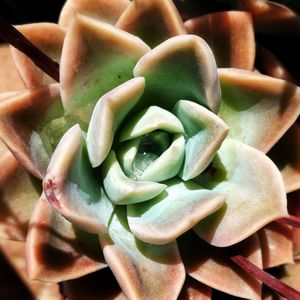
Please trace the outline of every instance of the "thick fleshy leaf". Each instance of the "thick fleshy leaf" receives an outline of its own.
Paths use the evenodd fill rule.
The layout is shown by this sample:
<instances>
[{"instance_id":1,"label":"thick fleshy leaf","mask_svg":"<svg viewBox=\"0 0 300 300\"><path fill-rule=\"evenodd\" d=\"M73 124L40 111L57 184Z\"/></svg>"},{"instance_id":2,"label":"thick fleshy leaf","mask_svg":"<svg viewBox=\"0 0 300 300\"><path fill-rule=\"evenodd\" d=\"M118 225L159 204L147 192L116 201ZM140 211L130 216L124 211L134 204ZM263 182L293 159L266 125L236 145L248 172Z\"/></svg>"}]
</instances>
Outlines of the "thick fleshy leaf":
<instances>
[{"instance_id":1,"label":"thick fleshy leaf","mask_svg":"<svg viewBox=\"0 0 300 300\"><path fill-rule=\"evenodd\" d=\"M141 58L134 69L134 76L145 76L146 83L145 92L142 99L148 104L155 105L171 110L178 100L182 99L195 101L207 107L216 113L219 108L220 92L215 59L211 50L205 41L199 37L192 35L183 35L175 37L169 39L150 51Z\"/></svg>"},{"instance_id":2,"label":"thick fleshy leaf","mask_svg":"<svg viewBox=\"0 0 300 300\"><path fill-rule=\"evenodd\" d=\"M141 40L137 37L108 24L83 16L78 15L72 22L67 32L63 48L60 67L60 71L61 93L64 107L67 112L79 115L84 121L88 122L94 107L99 98L107 92L133 77L132 70L137 62L150 48Z\"/></svg>"},{"instance_id":3,"label":"thick fleshy leaf","mask_svg":"<svg viewBox=\"0 0 300 300\"><path fill-rule=\"evenodd\" d=\"M140 112L128 121L124 126L120 133L120 140L121 142L138 137L156 130L161 130L172 133L183 133L184 131L183 127L181 123L172 113L157 106L151 106L146 109Z\"/></svg>"},{"instance_id":4,"label":"thick fleshy leaf","mask_svg":"<svg viewBox=\"0 0 300 300\"><path fill-rule=\"evenodd\" d=\"M20 90L24 88L24 86L22 82L19 77L19 75L16 69L9 50L9 45L5 44L0 44L0 59L1 63L0 78L0 93L10 91L15 91Z\"/></svg>"},{"instance_id":5,"label":"thick fleshy leaf","mask_svg":"<svg viewBox=\"0 0 300 300\"><path fill-rule=\"evenodd\" d=\"M180 175L184 180L188 180L194 178L203 172L209 164L225 138L228 132L228 126L217 116L204 107L195 103L190 101L180 100L176 105L174 109L175 115L179 118L183 125L187 138L185 150L185 159L182 171Z\"/></svg>"},{"instance_id":6,"label":"thick fleshy leaf","mask_svg":"<svg viewBox=\"0 0 300 300\"><path fill-rule=\"evenodd\" d=\"M200 185L219 193L224 194L226 201L222 208L213 214L197 224L194 228L198 235L212 245L223 247L232 245L246 238L270 222L279 218L287 216L287 201L283 183L280 173L272 161L261 152L238 141L233 139L226 139L223 143L217 155L213 161L210 169L205 173L197 178Z\"/></svg>"},{"instance_id":7,"label":"thick fleshy leaf","mask_svg":"<svg viewBox=\"0 0 300 300\"><path fill-rule=\"evenodd\" d=\"M276 222L272 222L261 229L258 233L260 241L262 251L263 261L263 269L270 268L283 264L288 264L294 262L293 257L293 249L292 232L292 228L280 223Z\"/></svg>"},{"instance_id":8,"label":"thick fleshy leaf","mask_svg":"<svg viewBox=\"0 0 300 300\"><path fill-rule=\"evenodd\" d=\"M300 189L300 128L299 124L295 123L285 134L272 149L268 152L268 156L273 160L281 172L284 181L286 192L291 192Z\"/></svg>"},{"instance_id":9,"label":"thick fleshy leaf","mask_svg":"<svg viewBox=\"0 0 300 300\"><path fill-rule=\"evenodd\" d=\"M262 267L262 260L258 236L254 235L232 247L226 249L214 247L204 242L191 232L182 236L178 241L179 246L187 274L199 281L213 288L235 296L250 299L260 299L261 286L260 282L231 262L230 257L233 253L243 254L250 261L260 267Z\"/></svg>"},{"instance_id":10,"label":"thick fleshy leaf","mask_svg":"<svg viewBox=\"0 0 300 300\"><path fill-rule=\"evenodd\" d=\"M8 296L9 299L29 299L44 300L50 299L63 300L60 291L58 283L43 282L29 279L26 267L25 248L25 244L24 242L1 239L0 242L0 257L3 253L19 277L20 281L22 281L31 292L32 293L32 297L26 295L23 291L19 289L19 285L11 277L3 268L2 259L0 259L1 266L2 286L1 291L1 295L5 300ZM16 294L12 291L10 287L7 286L6 281L7 279L13 281L12 289L16 289ZM5 289L7 292L2 291ZM20 295L18 298L18 293Z\"/></svg>"},{"instance_id":11,"label":"thick fleshy leaf","mask_svg":"<svg viewBox=\"0 0 300 300\"><path fill-rule=\"evenodd\" d=\"M189 276L186 276L185 284L184 285L179 296L178 300L210 300L212 295L212 289Z\"/></svg>"},{"instance_id":12,"label":"thick fleshy leaf","mask_svg":"<svg viewBox=\"0 0 300 300\"><path fill-rule=\"evenodd\" d=\"M291 34L300 34L300 17L294 12L286 6L272 1L260 0L236 0L237 8L251 12L254 22L256 32L264 33L273 34L273 35L286 33Z\"/></svg>"},{"instance_id":13,"label":"thick fleshy leaf","mask_svg":"<svg viewBox=\"0 0 300 300\"><path fill-rule=\"evenodd\" d=\"M34 24L29 24L17 26L16 29L22 33L26 38L44 53L55 61L59 63L64 40L65 34L65 29L62 28L55 24L49 23L36 23ZM21 77L24 84L27 88L33 88L50 84L56 82L40 69L24 54L15 48L11 47L12 56L15 62L18 71Z\"/></svg>"},{"instance_id":14,"label":"thick fleshy leaf","mask_svg":"<svg viewBox=\"0 0 300 300\"><path fill-rule=\"evenodd\" d=\"M59 26L68 26L72 20L77 14L81 14L87 16L109 23L114 24L125 9L130 3L130 0L108 0L110 1L104 0L67 0L61 11L59 19Z\"/></svg>"},{"instance_id":15,"label":"thick fleshy leaf","mask_svg":"<svg viewBox=\"0 0 300 300\"><path fill-rule=\"evenodd\" d=\"M222 68L229 67L249 70L252 71L254 66L255 54L255 43L253 25L251 16L249 13L233 11L228 11L224 12L213 13L202 16L186 21L185 23L188 33L197 35L203 38L208 44L211 47L217 62L217 66Z\"/></svg>"},{"instance_id":16,"label":"thick fleshy leaf","mask_svg":"<svg viewBox=\"0 0 300 300\"><path fill-rule=\"evenodd\" d=\"M105 259L120 285L123 291L129 299L159 299L163 300L176 299L179 294L185 279L185 272L177 246L175 241L165 245L153 245L145 243L136 239L129 229L126 218L126 208L118 206L112 219L109 228L109 235L102 235L100 239Z\"/></svg>"},{"instance_id":17,"label":"thick fleshy leaf","mask_svg":"<svg viewBox=\"0 0 300 300\"><path fill-rule=\"evenodd\" d=\"M0 135L2 139L14 155L26 169L38 178L43 178L51 155L57 141L56 139L60 128L60 124L57 125L53 124L63 116L63 110L59 96L59 84L52 84L44 87L24 91L16 94L11 97L3 99L0 103ZM45 137L45 133L51 133L51 129L57 132L50 137Z\"/></svg>"},{"instance_id":18,"label":"thick fleshy leaf","mask_svg":"<svg viewBox=\"0 0 300 300\"><path fill-rule=\"evenodd\" d=\"M179 134L174 136L174 139L169 148L167 149L155 160L145 169L140 178L142 180L148 180L157 182L161 182L172 178L178 174L182 165L184 159L185 147L185 140L183 135Z\"/></svg>"},{"instance_id":19,"label":"thick fleshy leaf","mask_svg":"<svg viewBox=\"0 0 300 300\"><path fill-rule=\"evenodd\" d=\"M116 25L118 27L133 34L138 36L142 39L149 45L153 47L157 45L171 37L186 33L182 20L172 0L133 0L121 16Z\"/></svg>"},{"instance_id":20,"label":"thick fleshy leaf","mask_svg":"<svg viewBox=\"0 0 300 300\"><path fill-rule=\"evenodd\" d=\"M0 204L1 208L0 213L0 237L2 238L25 241L26 237L28 224L31 216L32 211L36 203L39 198L40 192L36 187L37 182L25 171L13 156L0 141L1 146L0 155Z\"/></svg>"},{"instance_id":21,"label":"thick fleshy leaf","mask_svg":"<svg viewBox=\"0 0 300 300\"><path fill-rule=\"evenodd\" d=\"M192 182L181 182L177 180L174 180L165 182L168 186L165 191L155 198L146 202L127 206L128 221L130 229L137 238L146 242L154 244L165 244L174 240L179 236L191 228L201 220L217 210L224 204L224 197L218 193L204 189L200 186Z\"/></svg>"},{"instance_id":22,"label":"thick fleshy leaf","mask_svg":"<svg viewBox=\"0 0 300 300\"><path fill-rule=\"evenodd\" d=\"M68 220L86 231L94 233L99 233L105 231L114 208L98 182L89 161L84 137L79 125L75 125L65 134L56 149L52 157L43 182L44 191L49 201L58 211L62 215Z\"/></svg>"},{"instance_id":23,"label":"thick fleshy leaf","mask_svg":"<svg viewBox=\"0 0 300 300\"><path fill-rule=\"evenodd\" d=\"M219 115L230 128L229 136L238 139L251 146L266 152L275 144L294 122L298 117L300 110L300 88L286 81L246 71L234 69L219 69L219 76L222 93L222 100Z\"/></svg>"},{"instance_id":24,"label":"thick fleshy leaf","mask_svg":"<svg viewBox=\"0 0 300 300\"><path fill-rule=\"evenodd\" d=\"M258 68L263 74L280 79L286 80L293 83L297 84L296 80L295 80L286 68L283 63L281 63L277 57L271 52L267 49L262 47L257 49L256 59L256 63Z\"/></svg>"},{"instance_id":25,"label":"thick fleshy leaf","mask_svg":"<svg viewBox=\"0 0 300 300\"><path fill-rule=\"evenodd\" d=\"M98 101L92 115L87 134L87 147L90 160L93 167L99 166L104 160L108 154L112 145L115 132L121 123L140 98L144 90L145 84L144 78L140 77L128 81L109 92Z\"/></svg>"},{"instance_id":26,"label":"thick fleshy leaf","mask_svg":"<svg viewBox=\"0 0 300 300\"><path fill-rule=\"evenodd\" d=\"M43 194L35 207L29 226L29 232L27 238L26 253L28 268L28 272L31 279L36 279L51 282L57 282L77 278L96 271L107 266L103 261L101 254L101 250L97 247L97 236L92 236L74 229L71 223L61 216L49 203Z\"/></svg>"},{"instance_id":27,"label":"thick fleshy leaf","mask_svg":"<svg viewBox=\"0 0 300 300\"><path fill-rule=\"evenodd\" d=\"M136 203L145 201L153 198L161 193L166 187L167 185L149 181L137 181L130 178L126 176L122 170L114 152L112 150L104 162L102 168L103 182L105 190L110 200L114 203L120 205Z\"/></svg>"},{"instance_id":28,"label":"thick fleshy leaf","mask_svg":"<svg viewBox=\"0 0 300 300\"><path fill-rule=\"evenodd\" d=\"M87 275L76 279L65 281L61 283L62 290L62 294L68 299L73 300L97 300L101 299L110 300L126 300L125 296L122 292L117 282L109 268L105 268L92 274Z\"/></svg>"},{"instance_id":29,"label":"thick fleshy leaf","mask_svg":"<svg viewBox=\"0 0 300 300\"><path fill-rule=\"evenodd\" d=\"M299 291L300 291L300 280L299 282L300 274L300 262L299 260L294 264L290 264L285 266L284 269L284 274L282 278L281 279L283 282L296 289Z\"/></svg>"}]
</instances>

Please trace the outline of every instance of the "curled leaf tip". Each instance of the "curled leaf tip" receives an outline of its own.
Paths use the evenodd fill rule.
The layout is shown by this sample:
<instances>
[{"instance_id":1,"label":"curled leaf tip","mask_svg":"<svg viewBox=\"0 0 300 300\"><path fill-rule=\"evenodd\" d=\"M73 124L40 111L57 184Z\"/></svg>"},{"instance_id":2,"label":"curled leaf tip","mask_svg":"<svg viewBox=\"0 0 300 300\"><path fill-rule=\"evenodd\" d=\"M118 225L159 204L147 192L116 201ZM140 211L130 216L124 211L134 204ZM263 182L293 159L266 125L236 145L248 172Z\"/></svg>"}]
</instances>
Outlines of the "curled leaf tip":
<instances>
[{"instance_id":1,"label":"curled leaf tip","mask_svg":"<svg viewBox=\"0 0 300 300\"><path fill-rule=\"evenodd\" d=\"M0 15L0 36L8 43L22 52L27 56L42 70L56 81L59 82L59 64L50 58L34 45L22 34L4 18Z\"/></svg>"},{"instance_id":2,"label":"curled leaf tip","mask_svg":"<svg viewBox=\"0 0 300 300\"><path fill-rule=\"evenodd\" d=\"M241 255L231 256L231 260L240 267L248 273L255 277L257 279L261 281L270 288L285 298L290 299L300 299L300 292L292 288L271 275L263 270L259 268L245 258L245 257Z\"/></svg>"}]
</instances>

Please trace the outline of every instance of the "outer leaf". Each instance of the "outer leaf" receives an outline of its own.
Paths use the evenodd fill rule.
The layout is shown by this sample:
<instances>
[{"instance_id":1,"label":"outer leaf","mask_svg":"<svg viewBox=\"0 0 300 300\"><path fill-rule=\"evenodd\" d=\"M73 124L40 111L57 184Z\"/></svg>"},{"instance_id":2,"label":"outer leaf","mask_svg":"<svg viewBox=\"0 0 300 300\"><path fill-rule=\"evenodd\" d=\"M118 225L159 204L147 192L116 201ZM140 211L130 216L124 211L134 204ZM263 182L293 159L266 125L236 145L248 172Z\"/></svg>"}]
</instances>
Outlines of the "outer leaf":
<instances>
[{"instance_id":1,"label":"outer leaf","mask_svg":"<svg viewBox=\"0 0 300 300\"><path fill-rule=\"evenodd\" d=\"M126 300L125 296L122 292L114 276L108 267L104 269L96 272L76 279L65 281L61 283L63 295L68 299L73 300L97 300L101 299L110 300Z\"/></svg>"},{"instance_id":2,"label":"outer leaf","mask_svg":"<svg viewBox=\"0 0 300 300\"><path fill-rule=\"evenodd\" d=\"M132 71L139 58L149 51L149 47L141 40L137 37L118 29L111 25L82 16L77 16L68 29L63 47L60 70L61 93L64 106L67 112L71 112L80 116L84 121L88 122L94 107L99 98L106 93L132 77Z\"/></svg>"},{"instance_id":3,"label":"outer leaf","mask_svg":"<svg viewBox=\"0 0 300 300\"><path fill-rule=\"evenodd\" d=\"M186 21L184 25L187 29L188 33L198 35L204 39L212 49L215 56L218 67L230 67L244 69L252 71L254 66L255 54L255 45L254 32L251 14L243 12L231 11L227 11L225 12L221 12L213 13L202 16Z\"/></svg>"},{"instance_id":4,"label":"outer leaf","mask_svg":"<svg viewBox=\"0 0 300 300\"><path fill-rule=\"evenodd\" d=\"M171 37L186 33L180 16L172 0L133 0L121 16L116 25L118 27L142 38L146 43L152 47L157 45Z\"/></svg>"},{"instance_id":5,"label":"outer leaf","mask_svg":"<svg viewBox=\"0 0 300 300\"><path fill-rule=\"evenodd\" d=\"M251 146L266 152L273 146L294 122L298 116L300 111L300 88L292 84L282 80L250 72L234 69L219 69L219 76L222 92L222 100L219 115L230 128L229 136L236 138Z\"/></svg>"},{"instance_id":6,"label":"outer leaf","mask_svg":"<svg viewBox=\"0 0 300 300\"><path fill-rule=\"evenodd\" d=\"M49 23L37 23L33 24L28 24L15 27L24 35L24 36L44 53L48 56L54 60L59 63L64 40L65 36L65 30L57 25ZM28 88L33 88L55 83L55 81L40 69L24 54L15 48L11 47L11 53L16 65L18 71L24 84Z\"/></svg>"},{"instance_id":7,"label":"outer leaf","mask_svg":"<svg viewBox=\"0 0 300 300\"><path fill-rule=\"evenodd\" d=\"M191 100L199 103L207 107L216 113L219 108L220 93L215 60L212 52L206 42L199 37L191 35L184 35L182 36L174 37L164 42L149 52L140 59L134 69L134 76L145 76L146 84L145 92L143 98L147 105L151 105L155 104L168 110L172 109L176 102L181 99Z\"/></svg>"},{"instance_id":8,"label":"outer leaf","mask_svg":"<svg viewBox=\"0 0 300 300\"><path fill-rule=\"evenodd\" d=\"M43 141L43 128L52 121L62 116L63 112L59 96L59 87L56 83L46 87L29 90L13 94L11 97L5 98L0 102L0 136L11 151L27 170L37 177L42 179L46 169L52 149L48 144L54 143L53 138L47 141Z\"/></svg>"},{"instance_id":9,"label":"outer leaf","mask_svg":"<svg viewBox=\"0 0 300 300\"><path fill-rule=\"evenodd\" d=\"M286 68L286 66L271 52L267 49L262 47L257 49L256 59L257 61L257 66L260 71L262 71L263 74L280 79L286 80L293 83L297 84L296 80L295 80Z\"/></svg>"},{"instance_id":10,"label":"outer leaf","mask_svg":"<svg viewBox=\"0 0 300 300\"><path fill-rule=\"evenodd\" d=\"M263 261L263 269L270 268L283 264L294 263L293 255L292 229L285 225L281 224L277 222L272 222L266 226L261 229L258 233L260 241L262 251Z\"/></svg>"},{"instance_id":11,"label":"outer leaf","mask_svg":"<svg viewBox=\"0 0 300 300\"><path fill-rule=\"evenodd\" d=\"M296 190L300 188L300 133L300 127L296 122L285 134L279 141L271 150L268 155L275 163L281 172L285 185L286 193L291 192Z\"/></svg>"},{"instance_id":12,"label":"outer leaf","mask_svg":"<svg viewBox=\"0 0 300 300\"><path fill-rule=\"evenodd\" d=\"M113 210L113 206L107 197L104 191L96 179L92 168L89 162L84 138L79 125L75 125L65 134L56 149L51 159L43 184L45 194L50 202L67 220L89 232L98 233L105 231Z\"/></svg>"},{"instance_id":13,"label":"outer leaf","mask_svg":"<svg viewBox=\"0 0 300 300\"><path fill-rule=\"evenodd\" d=\"M248 11L252 14L256 31L258 32L272 34L293 33L300 34L300 17L294 12L286 6L272 1L260 0L254 0L250 1L246 0L237 0L237 6L239 9Z\"/></svg>"},{"instance_id":14,"label":"outer leaf","mask_svg":"<svg viewBox=\"0 0 300 300\"><path fill-rule=\"evenodd\" d=\"M220 194L207 190L192 182L181 182L177 180L165 182L168 186L165 191L155 198L144 203L129 205L127 210L128 214L128 222L131 230L136 237L146 242L154 244L165 244L174 240L179 236L191 228L202 219L219 209L224 204L224 197Z\"/></svg>"},{"instance_id":15,"label":"outer leaf","mask_svg":"<svg viewBox=\"0 0 300 300\"><path fill-rule=\"evenodd\" d=\"M8 240L1 239L0 244L1 254L1 276L3 276L2 283L2 288L1 295L6 298L13 299L38 299L36 300L50 299L63 300L60 291L58 283L43 282L35 280L29 280L28 275L26 268L25 247L25 243L23 242ZM16 277L12 277L8 274L7 270L3 269L3 262L2 253L6 257L8 261L13 268L16 273ZM22 289L19 289L19 285L15 283L17 275L19 276L19 280L32 292L27 296ZM7 280L12 283L13 291L10 286L7 286Z\"/></svg>"},{"instance_id":16,"label":"outer leaf","mask_svg":"<svg viewBox=\"0 0 300 300\"><path fill-rule=\"evenodd\" d=\"M123 291L129 299L135 300L142 299L156 299L167 300L176 299L183 285L185 276L185 271L178 250L176 242L161 246L148 244L137 240L129 230L126 218L126 210L119 206L116 210L109 227L109 235L102 235L100 239L105 259L119 283Z\"/></svg>"},{"instance_id":17,"label":"outer leaf","mask_svg":"<svg viewBox=\"0 0 300 300\"><path fill-rule=\"evenodd\" d=\"M139 77L128 81L114 89L102 97L100 99L97 103L90 122L87 134L87 146L90 160L93 167L97 167L104 161L110 150L113 140L115 132L126 116L139 100L144 90L145 82L144 78Z\"/></svg>"},{"instance_id":18,"label":"outer leaf","mask_svg":"<svg viewBox=\"0 0 300 300\"><path fill-rule=\"evenodd\" d=\"M27 258L28 272L31 279L36 279L51 282L59 282L65 280L73 279L90 273L106 267L100 254L99 256L100 251L95 254L94 244L92 247L92 251L87 248L79 246L79 242L84 245L83 241L74 231L73 225L60 215L48 202L45 196L42 195L33 213L30 223L30 228L26 243L27 243L26 254Z\"/></svg>"},{"instance_id":19,"label":"outer leaf","mask_svg":"<svg viewBox=\"0 0 300 300\"><path fill-rule=\"evenodd\" d=\"M1 208L0 213L0 237L3 238L17 240L25 240L26 238L28 223L33 209L39 197L39 192L36 188L33 178L22 168L18 162L0 141L0 196L0 204Z\"/></svg>"},{"instance_id":20,"label":"outer leaf","mask_svg":"<svg viewBox=\"0 0 300 300\"><path fill-rule=\"evenodd\" d=\"M234 296L250 299L260 299L261 287L261 283L255 279L249 274L244 271L234 264L230 259L230 255L237 253L242 254L247 257L247 259L256 265L262 268L262 260L258 236L254 235L230 248L226 250L211 246L200 239L191 232L189 233L181 237L178 242L185 266L187 274L199 281L211 287Z\"/></svg>"},{"instance_id":21,"label":"outer leaf","mask_svg":"<svg viewBox=\"0 0 300 300\"><path fill-rule=\"evenodd\" d=\"M185 283L183 287L180 295L178 299L179 300L210 300L212 295L212 289L209 287L197 281L191 277L187 275Z\"/></svg>"},{"instance_id":22,"label":"outer leaf","mask_svg":"<svg viewBox=\"0 0 300 300\"><path fill-rule=\"evenodd\" d=\"M20 79L11 56L9 49L9 45L5 44L1 44L0 47L0 59L1 63L0 78L0 93L1 93L14 90L19 90L24 88L24 87L21 80ZM0 99L2 98L0 95Z\"/></svg>"},{"instance_id":23,"label":"outer leaf","mask_svg":"<svg viewBox=\"0 0 300 300\"><path fill-rule=\"evenodd\" d=\"M212 164L212 169L208 171L205 175L201 175L198 180L201 185L219 193L224 194L226 201L224 206L218 211L197 224L194 228L198 235L212 245L224 247L232 245L246 238L270 222L279 218L287 215L286 202L286 196L283 183L279 172L274 163L261 152L236 140L230 139L226 139L223 143L217 155Z\"/></svg>"},{"instance_id":24,"label":"outer leaf","mask_svg":"<svg viewBox=\"0 0 300 300\"><path fill-rule=\"evenodd\" d=\"M300 290L300 284L299 280L300 272L300 262L298 261L297 260L295 264L286 265L284 269L284 275L281 279L282 281L291 287L296 288L294 289Z\"/></svg>"},{"instance_id":25,"label":"outer leaf","mask_svg":"<svg viewBox=\"0 0 300 300\"><path fill-rule=\"evenodd\" d=\"M161 193L166 187L167 185L149 181L137 181L130 178L125 175L122 170L116 158L115 154L112 150L106 159L103 164L102 170L103 176L103 182L105 190L110 200L114 203L120 205L136 203L145 201L153 198Z\"/></svg>"},{"instance_id":26,"label":"outer leaf","mask_svg":"<svg viewBox=\"0 0 300 300\"><path fill-rule=\"evenodd\" d=\"M179 100L174 109L176 116L179 118L183 125L187 138L185 150L185 161L180 175L184 180L188 180L194 178L203 172L207 167L213 158L216 152L225 138L228 132L228 127L219 117L202 106L190 101Z\"/></svg>"},{"instance_id":27,"label":"outer leaf","mask_svg":"<svg viewBox=\"0 0 300 300\"><path fill-rule=\"evenodd\" d=\"M110 1L104 0L67 0L61 11L59 19L59 25L64 26L68 26L76 15L79 14L85 15L109 23L114 24L117 20L121 14L130 3L130 0L108 0Z\"/></svg>"}]
</instances>

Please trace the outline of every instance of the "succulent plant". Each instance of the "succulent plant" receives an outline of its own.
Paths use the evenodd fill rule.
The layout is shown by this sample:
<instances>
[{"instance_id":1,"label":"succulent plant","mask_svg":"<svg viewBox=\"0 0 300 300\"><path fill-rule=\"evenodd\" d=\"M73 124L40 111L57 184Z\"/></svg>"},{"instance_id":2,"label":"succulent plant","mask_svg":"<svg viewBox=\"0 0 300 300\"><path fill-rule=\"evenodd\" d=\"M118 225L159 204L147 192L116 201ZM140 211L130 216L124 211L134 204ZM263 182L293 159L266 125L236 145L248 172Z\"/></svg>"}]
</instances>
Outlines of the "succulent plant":
<instances>
[{"instance_id":1,"label":"succulent plant","mask_svg":"<svg viewBox=\"0 0 300 300\"><path fill-rule=\"evenodd\" d=\"M22 36L17 39L8 33L5 37L20 50L11 48L13 58L25 86L25 90L0 93L0 136L4 143L1 147L1 237L26 241L27 270L30 278L50 282L61 282L63 293L69 299L108 299L112 298L145 299L214 299L216 290L238 297L253 299L263 299L262 282L283 296L292 299L300 297L299 292L270 276L262 270L293 263L299 251L299 208L297 194L300 187L298 141L299 129L296 121L300 111L300 89L293 77L271 52L265 49L259 50L263 75L255 67L256 49L254 29L271 34L276 30L290 30L290 25L300 23L298 15L282 5L267 1L233 1L236 11L220 11L191 18L187 8L193 2L175 1L185 19L185 23L172 0L125 0L103 1L66 0L57 25L48 23L22 25L15 27L26 39L22 46ZM28 40L43 52L27 44ZM94 272L96 280L87 275ZM117 281L112 278L109 267Z\"/></svg>"}]
</instances>

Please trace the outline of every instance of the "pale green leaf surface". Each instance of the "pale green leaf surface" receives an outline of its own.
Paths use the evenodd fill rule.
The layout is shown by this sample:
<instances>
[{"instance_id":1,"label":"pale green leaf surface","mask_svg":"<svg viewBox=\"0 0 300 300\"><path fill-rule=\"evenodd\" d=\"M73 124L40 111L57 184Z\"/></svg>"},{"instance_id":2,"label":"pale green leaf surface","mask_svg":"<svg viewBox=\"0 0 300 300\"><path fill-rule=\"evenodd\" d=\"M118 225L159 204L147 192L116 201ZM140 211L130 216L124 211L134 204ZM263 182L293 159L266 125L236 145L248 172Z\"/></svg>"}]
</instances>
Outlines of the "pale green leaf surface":
<instances>
[{"instance_id":1,"label":"pale green leaf surface","mask_svg":"<svg viewBox=\"0 0 300 300\"><path fill-rule=\"evenodd\" d=\"M90 160L93 167L99 166L104 160L108 154L112 145L115 132L126 116L139 100L144 90L145 82L144 78L139 77L130 80L126 82L104 95L97 103L90 122L87 134L87 147Z\"/></svg>"},{"instance_id":2,"label":"pale green leaf surface","mask_svg":"<svg viewBox=\"0 0 300 300\"><path fill-rule=\"evenodd\" d=\"M100 241L103 249L103 253L106 261L113 272L122 289L128 298L136 300L143 299L159 299L164 300L177 299L185 279L185 272L177 246L176 241L165 245L151 245L138 240L130 231L127 223L126 214L126 207L117 207L110 224L108 234L100 236Z\"/></svg>"},{"instance_id":3,"label":"pale green leaf surface","mask_svg":"<svg viewBox=\"0 0 300 300\"><path fill-rule=\"evenodd\" d=\"M174 136L174 139L169 148L167 149L155 160L145 169L140 178L140 180L145 180L159 182L172 178L177 175L181 167L184 158L185 148L185 140L183 134L178 134Z\"/></svg>"},{"instance_id":4,"label":"pale green leaf surface","mask_svg":"<svg viewBox=\"0 0 300 300\"><path fill-rule=\"evenodd\" d=\"M138 137L156 130L163 130L167 132L174 133L183 133L184 131L183 127L181 123L176 116L168 111L161 108L157 106L150 106L150 107L140 112L132 118L126 123L120 133L120 140L121 142Z\"/></svg>"},{"instance_id":5,"label":"pale green leaf surface","mask_svg":"<svg viewBox=\"0 0 300 300\"><path fill-rule=\"evenodd\" d=\"M228 131L228 126L217 116L204 107L195 103L190 101L180 100L176 105L174 109L175 115L179 118L183 125L187 139L185 149L185 161L180 175L184 181L194 178L203 172L212 160L217 150L218 150L226 136Z\"/></svg>"},{"instance_id":6,"label":"pale green leaf surface","mask_svg":"<svg viewBox=\"0 0 300 300\"><path fill-rule=\"evenodd\" d=\"M222 100L219 115L225 122L230 127L229 136L237 139L266 153L281 137L295 121L299 115L300 111L300 88L286 81L279 79L247 71L235 69L218 69L222 93Z\"/></svg>"},{"instance_id":7,"label":"pale green leaf surface","mask_svg":"<svg viewBox=\"0 0 300 300\"><path fill-rule=\"evenodd\" d=\"M102 165L103 182L105 190L109 198L113 203L121 205L133 203L142 202L153 198L162 192L166 187L166 185L154 182L148 181L137 181L130 178L126 176L122 170L114 152L112 150Z\"/></svg>"},{"instance_id":8,"label":"pale green leaf surface","mask_svg":"<svg viewBox=\"0 0 300 300\"><path fill-rule=\"evenodd\" d=\"M71 24L68 28L62 52L60 67L61 94L64 107L67 113L77 114L85 122L89 121L95 105L101 96L133 77L132 71L139 58L151 49L139 38L108 24L83 16L78 15L73 20Z\"/></svg>"},{"instance_id":9,"label":"pale green leaf surface","mask_svg":"<svg viewBox=\"0 0 300 300\"><path fill-rule=\"evenodd\" d=\"M183 35L175 37L169 39L147 53L139 60L133 71L135 76L141 76L145 77L146 83L145 92L142 98L143 102L149 105L157 105L170 111L179 99L187 99L201 104L216 112L218 111L220 102L220 91L216 63L212 51L202 38L192 35Z\"/></svg>"},{"instance_id":10,"label":"pale green leaf surface","mask_svg":"<svg viewBox=\"0 0 300 300\"><path fill-rule=\"evenodd\" d=\"M216 156L207 172L200 175L196 180L200 185L224 195L226 201L222 208L202 221L201 221L193 228L199 236L212 245L223 247L232 245L246 238L270 222L279 218L287 216L287 209L286 196L282 179L280 173L272 161L261 152L234 139L226 139L223 143Z\"/></svg>"},{"instance_id":11,"label":"pale green leaf surface","mask_svg":"<svg viewBox=\"0 0 300 300\"><path fill-rule=\"evenodd\" d=\"M144 203L133 204L128 206L128 219L129 227L136 237L146 242L157 244L164 244L173 241L179 236L191 228L202 219L219 209L223 204L225 200L223 195L213 191L207 190L195 183L191 182L182 182L176 179L165 182L169 186L160 195L153 199Z\"/></svg>"},{"instance_id":12,"label":"pale green leaf surface","mask_svg":"<svg viewBox=\"0 0 300 300\"><path fill-rule=\"evenodd\" d=\"M89 161L85 144L85 140L79 125L75 125L66 133L60 142L53 155L48 168L46 176L43 182L44 191L51 204L67 219L81 228L89 232L98 233L106 230L109 220L113 210L113 206L107 197L99 182L97 182L95 175Z\"/></svg>"}]
</instances>

